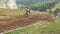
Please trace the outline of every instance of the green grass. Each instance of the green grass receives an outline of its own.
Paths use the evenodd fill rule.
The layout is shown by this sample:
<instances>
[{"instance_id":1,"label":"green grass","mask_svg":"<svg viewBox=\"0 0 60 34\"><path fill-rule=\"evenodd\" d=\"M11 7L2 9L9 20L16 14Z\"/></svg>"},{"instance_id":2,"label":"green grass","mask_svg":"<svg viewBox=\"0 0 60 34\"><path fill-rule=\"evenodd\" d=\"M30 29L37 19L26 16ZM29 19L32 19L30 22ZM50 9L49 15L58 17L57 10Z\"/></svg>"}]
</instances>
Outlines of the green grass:
<instances>
[{"instance_id":1,"label":"green grass","mask_svg":"<svg viewBox=\"0 0 60 34\"><path fill-rule=\"evenodd\" d=\"M8 34L60 34L60 22L57 22L57 20L54 22L47 22L45 21L40 24L44 24L42 25L39 24L26 27L22 28L22 29L11 32L5 33ZM43 28L44 27L41 27L45 25L47 25L47 27Z\"/></svg>"}]
</instances>

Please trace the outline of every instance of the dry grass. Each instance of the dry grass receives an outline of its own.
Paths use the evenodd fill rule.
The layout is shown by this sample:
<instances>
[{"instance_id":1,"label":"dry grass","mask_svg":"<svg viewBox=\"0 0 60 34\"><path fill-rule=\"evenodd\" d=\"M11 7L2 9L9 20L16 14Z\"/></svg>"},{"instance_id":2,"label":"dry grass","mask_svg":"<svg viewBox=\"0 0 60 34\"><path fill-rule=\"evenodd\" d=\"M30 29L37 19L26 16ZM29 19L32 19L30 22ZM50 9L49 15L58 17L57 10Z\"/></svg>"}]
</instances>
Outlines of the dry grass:
<instances>
[{"instance_id":1,"label":"dry grass","mask_svg":"<svg viewBox=\"0 0 60 34\"><path fill-rule=\"evenodd\" d=\"M0 16L20 16L24 14L24 12L22 11L20 11L12 9L0 9Z\"/></svg>"}]
</instances>

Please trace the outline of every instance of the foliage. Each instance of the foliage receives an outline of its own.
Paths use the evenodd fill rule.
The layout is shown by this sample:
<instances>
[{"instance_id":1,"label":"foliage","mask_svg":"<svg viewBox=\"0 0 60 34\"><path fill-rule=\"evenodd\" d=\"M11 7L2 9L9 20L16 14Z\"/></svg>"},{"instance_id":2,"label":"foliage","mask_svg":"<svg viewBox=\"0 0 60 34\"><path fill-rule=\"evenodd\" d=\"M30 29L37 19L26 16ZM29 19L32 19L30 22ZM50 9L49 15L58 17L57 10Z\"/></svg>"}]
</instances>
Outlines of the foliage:
<instances>
[{"instance_id":1,"label":"foliage","mask_svg":"<svg viewBox=\"0 0 60 34\"><path fill-rule=\"evenodd\" d=\"M54 7L56 3L59 3L55 1L47 1L45 2L40 2L31 4L23 5L24 7L28 7L33 9L34 10L45 11L46 9L50 9Z\"/></svg>"},{"instance_id":2,"label":"foliage","mask_svg":"<svg viewBox=\"0 0 60 34\"><path fill-rule=\"evenodd\" d=\"M52 2L56 1L59 2L60 0L16 0L17 2L17 4L29 4L36 3L48 1L54 1Z\"/></svg>"}]
</instances>

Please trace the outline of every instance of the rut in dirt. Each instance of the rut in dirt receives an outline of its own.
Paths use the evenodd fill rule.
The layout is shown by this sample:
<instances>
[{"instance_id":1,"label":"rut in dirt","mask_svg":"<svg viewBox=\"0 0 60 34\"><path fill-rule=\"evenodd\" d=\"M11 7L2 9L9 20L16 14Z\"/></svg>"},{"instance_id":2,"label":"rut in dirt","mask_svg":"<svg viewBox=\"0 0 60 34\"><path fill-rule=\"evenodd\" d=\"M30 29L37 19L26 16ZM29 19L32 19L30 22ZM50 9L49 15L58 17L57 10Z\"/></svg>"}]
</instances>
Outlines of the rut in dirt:
<instances>
[{"instance_id":1,"label":"rut in dirt","mask_svg":"<svg viewBox=\"0 0 60 34\"><path fill-rule=\"evenodd\" d=\"M29 17L21 16L16 17L7 19L0 19L0 32L3 32L11 30L22 27L27 26L33 24L38 22L36 21L46 20L50 21L53 20L51 16L47 17L46 15L30 15Z\"/></svg>"}]
</instances>

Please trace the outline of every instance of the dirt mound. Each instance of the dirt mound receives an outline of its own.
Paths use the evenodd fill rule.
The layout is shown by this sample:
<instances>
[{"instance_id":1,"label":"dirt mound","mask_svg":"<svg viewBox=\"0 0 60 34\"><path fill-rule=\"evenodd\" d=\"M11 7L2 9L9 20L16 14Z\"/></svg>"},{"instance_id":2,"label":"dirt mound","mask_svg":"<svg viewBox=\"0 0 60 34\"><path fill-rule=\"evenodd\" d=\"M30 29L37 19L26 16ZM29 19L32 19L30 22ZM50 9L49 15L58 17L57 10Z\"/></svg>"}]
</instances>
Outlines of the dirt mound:
<instances>
[{"instance_id":1,"label":"dirt mound","mask_svg":"<svg viewBox=\"0 0 60 34\"><path fill-rule=\"evenodd\" d=\"M29 25L36 23L38 21L42 21L40 20L44 21L44 20L48 21L55 20L51 17L53 16L43 15L31 15L28 17L22 16L18 16L13 18L5 19L0 19L0 32L2 32L14 29L18 28Z\"/></svg>"}]
</instances>

